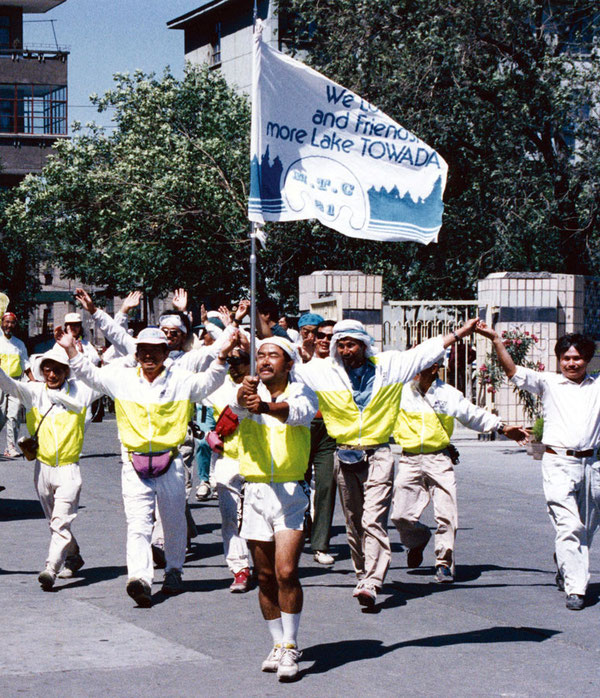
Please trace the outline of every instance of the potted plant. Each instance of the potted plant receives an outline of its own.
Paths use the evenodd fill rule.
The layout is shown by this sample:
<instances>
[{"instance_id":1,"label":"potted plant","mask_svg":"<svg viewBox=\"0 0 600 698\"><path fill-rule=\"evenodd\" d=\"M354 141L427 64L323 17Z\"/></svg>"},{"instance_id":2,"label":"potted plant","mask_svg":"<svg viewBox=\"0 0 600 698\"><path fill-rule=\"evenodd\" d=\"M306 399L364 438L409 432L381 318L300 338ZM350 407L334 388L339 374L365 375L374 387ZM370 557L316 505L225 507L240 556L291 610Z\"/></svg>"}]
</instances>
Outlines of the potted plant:
<instances>
[{"instance_id":1,"label":"potted plant","mask_svg":"<svg viewBox=\"0 0 600 698\"><path fill-rule=\"evenodd\" d=\"M531 447L531 454L535 460L541 460L545 451L545 447L542 442L544 423L543 417L538 417L530 431L531 435L530 445Z\"/></svg>"}]
</instances>

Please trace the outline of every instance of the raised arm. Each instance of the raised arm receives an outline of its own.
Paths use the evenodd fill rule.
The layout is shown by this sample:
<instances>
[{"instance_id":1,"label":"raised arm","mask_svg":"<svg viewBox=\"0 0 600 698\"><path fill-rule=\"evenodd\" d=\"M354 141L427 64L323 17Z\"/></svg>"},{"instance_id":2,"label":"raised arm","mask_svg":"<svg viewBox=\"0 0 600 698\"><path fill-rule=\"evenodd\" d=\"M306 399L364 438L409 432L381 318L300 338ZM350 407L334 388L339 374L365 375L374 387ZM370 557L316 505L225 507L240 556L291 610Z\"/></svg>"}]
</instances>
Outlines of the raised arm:
<instances>
[{"instance_id":1,"label":"raised arm","mask_svg":"<svg viewBox=\"0 0 600 698\"><path fill-rule=\"evenodd\" d=\"M115 372L107 367L103 369L95 366L81 354L77 350L75 344L75 340L70 334L66 334L60 326L55 328L54 333L56 342L66 351L69 358L69 365L74 376L80 380L93 390L101 394L106 394L114 398L114 386L110 378Z\"/></svg>"},{"instance_id":2,"label":"raised arm","mask_svg":"<svg viewBox=\"0 0 600 698\"><path fill-rule=\"evenodd\" d=\"M90 313L97 327L101 330L104 335L121 353L128 354L135 353L136 349L136 344L134 339L127 332L125 328L120 325L106 313L96 307L88 293L84 289L76 288L75 295L85 310Z\"/></svg>"},{"instance_id":3,"label":"raised arm","mask_svg":"<svg viewBox=\"0 0 600 698\"><path fill-rule=\"evenodd\" d=\"M494 329L489 327L482 321L478 321L476 328L477 333L491 340L501 366L508 378L512 378L516 374L517 367L498 334Z\"/></svg>"},{"instance_id":4,"label":"raised arm","mask_svg":"<svg viewBox=\"0 0 600 698\"><path fill-rule=\"evenodd\" d=\"M27 410L32 406L32 387L27 383L17 381L10 377L0 368L0 390L10 395L19 399L24 405Z\"/></svg>"}]
</instances>

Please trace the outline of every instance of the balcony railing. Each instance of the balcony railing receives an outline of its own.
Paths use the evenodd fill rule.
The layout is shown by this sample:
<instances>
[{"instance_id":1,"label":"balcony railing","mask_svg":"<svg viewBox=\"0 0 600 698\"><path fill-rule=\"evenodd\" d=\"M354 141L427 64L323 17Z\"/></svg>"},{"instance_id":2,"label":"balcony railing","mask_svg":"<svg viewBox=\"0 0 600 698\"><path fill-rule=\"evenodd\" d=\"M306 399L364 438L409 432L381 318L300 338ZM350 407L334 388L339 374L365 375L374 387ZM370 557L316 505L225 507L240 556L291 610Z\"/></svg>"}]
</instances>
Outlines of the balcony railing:
<instances>
[{"instance_id":1,"label":"balcony railing","mask_svg":"<svg viewBox=\"0 0 600 698\"><path fill-rule=\"evenodd\" d=\"M0 48L0 59L5 58L9 58L14 61L27 60L37 60L40 62L47 60L60 60L66 63L70 50L70 46L63 46L47 45L41 44L34 47L14 48Z\"/></svg>"}]
</instances>

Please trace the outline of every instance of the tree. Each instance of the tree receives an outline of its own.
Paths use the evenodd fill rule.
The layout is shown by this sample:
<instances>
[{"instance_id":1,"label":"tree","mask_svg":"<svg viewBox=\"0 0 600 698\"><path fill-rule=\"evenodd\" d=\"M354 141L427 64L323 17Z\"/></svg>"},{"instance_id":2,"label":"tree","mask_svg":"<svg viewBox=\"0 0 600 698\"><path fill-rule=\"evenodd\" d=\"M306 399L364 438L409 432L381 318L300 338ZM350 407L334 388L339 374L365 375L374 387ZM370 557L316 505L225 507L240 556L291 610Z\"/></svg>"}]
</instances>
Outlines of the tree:
<instances>
[{"instance_id":1,"label":"tree","mask_svg":"<svg viewBox=\"0 0 600 698\"><path fill-rule=\"evenodd\" d=\"M296 46L305 49L307 62L378 106L439 151L449 164L449 178L445 196L444 222L438 244L426 247L404 244L373 245L366 249L363 270L384 272L388 297L471 297L476 280L495 270L542 270L573 273L600 272L599 236L600 180L598 89L600 56L595 36L600 24L598 6L590 1L554 2L547 0L379 0L291 0L280 4L296 23Z\"/></svg>"},{"instance_id":2,"label":"tree","mask_svg":"<svg viewBox=\"0 0 600 698\"><path fill-rule=\"evenodd\" d=\"M237 95L218 73L189 68L180 82L167 71L161 79L141 73L115 75L116 87L102 97L91 96L99 110L114 109L115 130L109 134L91 124L86 132L76 125L74 139L57 143L41 174L27 176L16 191L16 201L6 209L10 229L37 246L42 260L60 267L63 276L106 287L108 293L122 293L133 288L143 289L151 299L177 286L187 287L197 297L227 289L247 276L248 239L246 209L246 187L249 180L249 147L250 115L246 98Z\"/></svg>"},{"instance_id":3,"label":"tree","mask_svg":"<svg viewBox=\"0 0 600 698\"><path fill-rule=\"evenodd\" d=\"M8 295L10 300L9 309L17 314L21 318L25 317L34 304L35 296L40 289L40 282L38 273L40 252L36 245L24 238L8 226L6 220L6 211L13 198L12 190L0 191L0 290ZM21 323L22 330L26 323Z\"/></svg>"}]
</instances>

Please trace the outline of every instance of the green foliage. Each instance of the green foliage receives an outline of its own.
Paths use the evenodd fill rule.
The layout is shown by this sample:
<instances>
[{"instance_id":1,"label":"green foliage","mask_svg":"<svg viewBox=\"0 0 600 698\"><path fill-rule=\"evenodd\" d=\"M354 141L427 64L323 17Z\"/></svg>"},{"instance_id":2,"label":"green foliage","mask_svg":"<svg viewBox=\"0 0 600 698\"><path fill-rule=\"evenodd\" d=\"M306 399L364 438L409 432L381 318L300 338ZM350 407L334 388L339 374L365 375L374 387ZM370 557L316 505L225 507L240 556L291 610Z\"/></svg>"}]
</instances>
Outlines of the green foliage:
<instances>
[{"instance_id":1,"label":"green foliage","mask_svg":"<svg viewBox=\"0 0 600 698\"><path fill-rule=\"evenodd\" d=\"M503 343L512 359L517 366L522 366L537 371L545 371L545 366L539 361L535 362L528 357L531 349L539 340L537 336L526 331L515 328L507 331L503 331L501 336ZM486 354L486 362L479 368L478 377L480 384L484 386L488 393L495 394L506 379L503 369L502 369L495 350ZM541 404L539 398L524 390L512 385L513 389L522 405L525 413L531 420L541 415Z\"/></svg>"},{"instance_id":2,"label":"green foliage","mask_svg":"<svg viewBox=\"0 0 600 698\"><path fill-rule=\"evenodd\" d=\"M296 13L296 25L310 27L307 60L315 67L372 102L439 151L449 164L449 178L445 196L444 224L437 245L373 244L358 266L366 271L383 271L389 298L472 297L477 279L497 270L542 270L573 273L599 273L600 156L597 146L600 130L597 86L600 73L600 57L592 36L598 22L598 7L588 1L554 2L539 0L432 0L423 3L416 0L291 0L282 3L283 11Z\"/></svg>"},{"instance_id":3,"label":"green foliage","mask_svg":"<svg viewBox=\"0 0 600 698\"><path fill-rule=\"evenodd\" d=\"M236 285L247 276L248 240L246 210L246 187L249 180L249 146L250 114L246 98L237 95L217 72L189 68L180 82L166 71L161 80L141 73L115 75L116 87L102 97L91 96L99 110L114 109L115 130L108 134L92 124L86 132L78 128L72 141L59 142L40 176L28 176L17 190L17 200L6 210L10 227L38 246L43 259L59 267L67 278L79 278L83 283L104 285L111 294L140 288L153 298L181 285L200 297Z\"/></svg>"},{"instance_id":4,"label":"green foliage","mask_svg":"<svg viewBox=\"0 0 600 698\"><path fill-rule=\"evenodd\" d=\"M8 295L10 300L9 309L22 318L26 317L27 313L33 306L35 295L40 289L39 277L37 273L40 255L37 246L22 235L21 231L13 229L6 223L6 210L13 199L13 191L9 190L0 192L0 290ZM22 331L24 323L20 323Z\"/></svg>"},{"instance_id":5,"label":"green foliage","mask_svg":"<svg viewBox=\"0 0 600 698\"><path fill-rule=\"evenodd\" d=\"M544 421L543 417L538 417L534 423L531 432L534 441L541 443L543 435Z\"/></svg>"}]
</instances>

